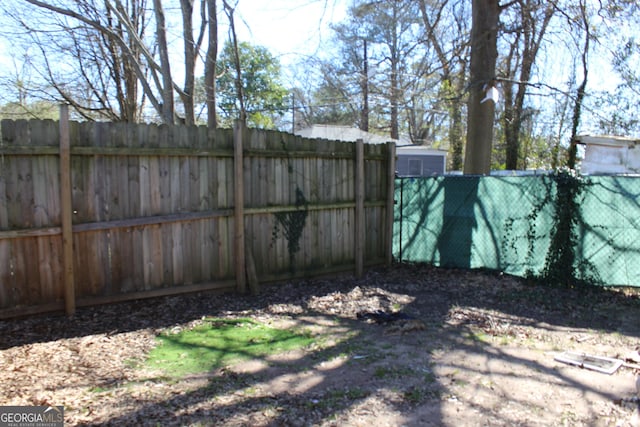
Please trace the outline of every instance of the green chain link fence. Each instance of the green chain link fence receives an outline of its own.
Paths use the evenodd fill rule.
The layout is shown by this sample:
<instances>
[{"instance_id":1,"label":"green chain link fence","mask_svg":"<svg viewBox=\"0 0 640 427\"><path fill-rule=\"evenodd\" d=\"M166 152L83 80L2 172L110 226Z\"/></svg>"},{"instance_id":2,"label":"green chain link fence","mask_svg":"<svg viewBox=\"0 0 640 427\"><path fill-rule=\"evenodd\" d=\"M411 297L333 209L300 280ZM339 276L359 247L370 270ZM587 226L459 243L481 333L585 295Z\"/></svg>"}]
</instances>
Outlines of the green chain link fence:
<instances>
[{"instance_id":1,"label":"green chain link fence","mask_svg":"<svg viewBox=\"0 0 640 427\"><path fill-rule=\"evenodd\" d=\"M422 262L444 267L471 268L484 268L547 282L552 285L576 286L585 284L611 286L640 286L640 178L616 176L582 177L566 171L548 175L513 177L446 176L427 178L403 178L396 181L396 204L394 227L394 256L401 261Z\"/></svg>"}]
</instances>

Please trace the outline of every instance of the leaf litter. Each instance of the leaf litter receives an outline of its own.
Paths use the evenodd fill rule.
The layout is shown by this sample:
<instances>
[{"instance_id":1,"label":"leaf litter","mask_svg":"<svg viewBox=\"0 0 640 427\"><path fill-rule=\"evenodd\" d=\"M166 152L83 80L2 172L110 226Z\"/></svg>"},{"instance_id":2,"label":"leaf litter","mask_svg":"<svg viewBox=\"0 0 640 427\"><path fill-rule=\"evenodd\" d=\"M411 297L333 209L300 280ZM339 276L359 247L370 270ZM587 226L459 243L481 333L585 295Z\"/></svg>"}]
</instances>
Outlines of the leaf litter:
<instances>
[{"instance_id":1,"label":"leaf litter","mask_svg":"<svg viewBox=\"0 0 640 427\"><path fill-rule=\"evenodd\" d=\"M636 370L623 366L610 376L558 363L552 357L566 350L617 358L638 347L640 334L640 301L635 290L569 289L542 287L508 276L476 271L437 269L426 266L403 265L369 270L361 280L347 274L328 279L298 280L265 286L258 297L205 293L168 297L80 309L72 319L54 314L0 322L1 405L64 405L66 425L118 425L325 426L390 425L441 426L512 425L633 426L639 415L634 403ZM304 329L315 338L311 345L224 366L205 372L173 378L144 364L149 352L156 347L159 335L197 327L208 317L236 319L245 318L273 327ZM425 327L389 333L390 325L364 322L356 317L361 312L404 313Z\"/></svg>"}]
</instances>

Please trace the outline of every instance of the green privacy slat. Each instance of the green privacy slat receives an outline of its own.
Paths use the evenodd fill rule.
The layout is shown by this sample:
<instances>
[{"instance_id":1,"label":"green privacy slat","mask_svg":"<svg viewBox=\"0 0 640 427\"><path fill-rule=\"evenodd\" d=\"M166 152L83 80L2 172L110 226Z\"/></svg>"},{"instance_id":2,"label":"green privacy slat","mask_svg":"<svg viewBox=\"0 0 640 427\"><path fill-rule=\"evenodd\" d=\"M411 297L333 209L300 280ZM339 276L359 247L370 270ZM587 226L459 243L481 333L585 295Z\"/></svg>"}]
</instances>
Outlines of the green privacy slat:
<instances>
[{"instance_id":1,"label":"green privacy slat","mask_svg":"<svg viewBox=\"0 0 640 427\"><path fill-rule=\"evenodd\" d=\"M551 175L518 177L481 177L453 176L426 178L398 179L396 183L396 205L393 247L395 257L404 261L429 263L437 266L492 269L523 277L541 277L548 261L550 244L556 230L557 183ZM572 227L575 238L573 275L579 280L597 279L598 284L610 286L640 286L640 177L585 177L581 191L576 197L579 208Z\"/></svg>"}]
</instances>

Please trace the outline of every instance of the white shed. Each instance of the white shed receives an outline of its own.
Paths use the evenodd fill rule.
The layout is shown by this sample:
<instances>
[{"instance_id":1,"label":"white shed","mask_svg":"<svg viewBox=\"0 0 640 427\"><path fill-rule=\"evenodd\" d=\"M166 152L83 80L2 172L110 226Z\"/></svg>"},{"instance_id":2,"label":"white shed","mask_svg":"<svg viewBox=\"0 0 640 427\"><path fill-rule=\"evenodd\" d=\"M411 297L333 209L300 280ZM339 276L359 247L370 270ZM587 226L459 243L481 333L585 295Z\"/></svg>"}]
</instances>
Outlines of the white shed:
<instances>
[{"instance_id":1,"label":"white shed","mask_svg":"<svg viewBox=\"0 0 640 427\"><path fill-rule=\"evenodd\" d=\"M420 145L408 145L397 147L396 151L397 157L397 161L396 168L398 176L428 176L443 175L446 171L446 164L447 152Z\"/></svg>"},{"instance_id":2,"label":"white shed","mask_svg":"<svg viewBox=\"0 0 640 427\"><path fill-rule=\"evenodd\" d=\"M581 135L577 137L577 143L585 145L585 151L580 170L582 174L640 174L640 139L625 137L601 135L603 136Z\"/></svg>"}]
</instances>

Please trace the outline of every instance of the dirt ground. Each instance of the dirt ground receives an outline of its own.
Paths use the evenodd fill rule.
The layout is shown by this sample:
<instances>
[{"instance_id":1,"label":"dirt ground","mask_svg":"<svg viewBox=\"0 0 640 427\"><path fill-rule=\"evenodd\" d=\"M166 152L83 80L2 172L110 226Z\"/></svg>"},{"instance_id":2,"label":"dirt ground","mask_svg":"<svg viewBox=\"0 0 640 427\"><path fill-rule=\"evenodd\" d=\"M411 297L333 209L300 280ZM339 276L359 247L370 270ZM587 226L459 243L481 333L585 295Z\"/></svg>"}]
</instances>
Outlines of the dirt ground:
<instances>
[{"instance_id":1,"label":"dirt ground","mask_svg":"<svg viewBox=\"0 0 640 427\"><path fill-rule=\"evenodd\" d=\"M259 297L230 295L196 294L80 309L75 317L51 316L0 322L0 405L64 405L66 425L372 426L640 426L636 381L640 371L625 366L610 375L553 361L557 353L567 350L620 358L636 355L640 342L640 299L637 292L551 288L528 284L518 279L491 273L436 269L424 266L405 265L369 271L358 281L349 275L319 280L303 280L266 286ZM141 363L155 342L154 336L163 331L178 331L200 323L203 316L247 317L276 326L303 328L317 338L310 347L175 380L144 368ZM419 320L414 331L358 320L359 311L401 311Z\"/></svg>"}]
</instances>

